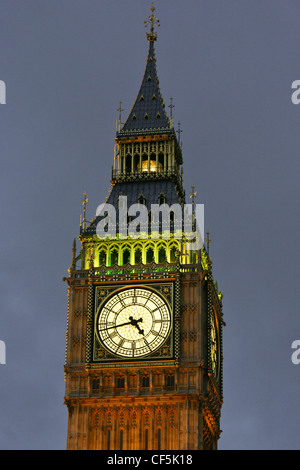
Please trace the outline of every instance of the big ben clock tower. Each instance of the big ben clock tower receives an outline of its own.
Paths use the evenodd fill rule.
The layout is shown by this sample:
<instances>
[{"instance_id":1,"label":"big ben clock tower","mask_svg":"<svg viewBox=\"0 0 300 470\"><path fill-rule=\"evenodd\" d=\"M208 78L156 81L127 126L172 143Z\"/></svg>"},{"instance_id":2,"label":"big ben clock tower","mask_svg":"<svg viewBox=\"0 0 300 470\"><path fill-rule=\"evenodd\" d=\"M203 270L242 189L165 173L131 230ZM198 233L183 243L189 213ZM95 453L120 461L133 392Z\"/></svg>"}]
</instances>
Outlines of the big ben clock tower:
<instances>
[{"instance_id":1,"label":"big ben clock tower","mask_svg":"<svg viewBox=\"0 0 300 470\"><path fill-rule=\"evenodd\" d=\"M83 200L84 212L80 227L80 248L78 252L74 240L72 261L68 277L63 279L68 283L68 316L66 338L65 379L65 403L68 409L67 450L185 450L216 449L220 433L220 414L222 402L222 297L213 278L211 261L207 245L191 243L184 221L186 199L182 176L182 147L174 129L172 114L168 118L159 86L154 46L157 36L154 27L157 22L153 6L147 22L151 30L147 33L148 53L144 75L136 99L125 123L117 127L110 191L105 204L98 208L94 220L86 222L86 193ZM185 216L192 221L192 229L196 226L194 206L191 214ZM195 192L190 194L194 202Z\"/></svg>"}]
</instances>

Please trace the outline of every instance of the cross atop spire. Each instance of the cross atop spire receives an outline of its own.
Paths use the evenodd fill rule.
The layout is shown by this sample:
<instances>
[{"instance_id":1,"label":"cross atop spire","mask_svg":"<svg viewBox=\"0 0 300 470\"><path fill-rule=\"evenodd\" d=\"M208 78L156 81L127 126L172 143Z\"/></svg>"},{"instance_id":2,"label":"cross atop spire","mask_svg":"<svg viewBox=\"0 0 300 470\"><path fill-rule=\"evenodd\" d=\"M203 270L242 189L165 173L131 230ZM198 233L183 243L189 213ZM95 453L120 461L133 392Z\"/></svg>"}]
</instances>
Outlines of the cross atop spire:
<instances>
[{"instance_id":1,"label":"cross atop spire","mask_svg":"<svg viewBox=\"0 0 300 470\"><path fill-rule=\"evenodd\" d=\"M148 42L156 40L157 38L156 32L154 30L154 23L156 23L159 28L160 24L159 20L155 17L154 13L155 9L153 1L150 9L152 13L151 14L144 22L145 24L145 26L146 28L149 23L150 27L150 33L147 33Z\"/></svg>"}]
</instances>

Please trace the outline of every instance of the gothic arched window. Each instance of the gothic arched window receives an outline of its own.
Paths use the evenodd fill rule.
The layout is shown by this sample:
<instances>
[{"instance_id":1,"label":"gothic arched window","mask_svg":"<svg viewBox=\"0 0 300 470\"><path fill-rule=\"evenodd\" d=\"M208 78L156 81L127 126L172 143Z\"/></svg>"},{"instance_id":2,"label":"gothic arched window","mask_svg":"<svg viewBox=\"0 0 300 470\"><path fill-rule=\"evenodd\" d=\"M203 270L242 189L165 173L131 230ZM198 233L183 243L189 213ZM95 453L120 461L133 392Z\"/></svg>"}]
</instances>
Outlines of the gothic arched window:
<instances>
[{"instance_id":1,"label":"gothic arched window","mask_svg":"<svg viewBox=\"0 0 300 470\"><path fill-rule=\"evenodd\" d=\"M135 264L139 264L142 263L142 252L140 248L139 248L135 250Z\"/></svg>"},{"instance_id":2,"label":"gothic arched window","mask_svg":"<svg viewBox=\"0 0 300 470\"><path fill-rule=\"evenodd\" d=\"M99 254L99 263L100 267L102 265L106 265L106 252L103 250L101 250Z\"/></svg>"},{"instance_id":3,"label":"gothic arched window","mask_svg":"<svg viewBox=\"0 0 300 470\"><path fill-rule=\"evenodd\" d=\"M92 389L94 390L98 390L100 387L100 380L98 379L93 379L92 384Z\"/></svg>"},{"instance_id":4,"label":"gothic arched window","mask_svg":"<svg viewBox=\"0 0 300 470\"><path fill-rule=\"evenodd\" d=\"M118 377L117 382L117 388L124 388L125 386L125 381L124 377Z\"/></svg>"},{"instance_id":5,"label":"gothic arched window","mask_svg":"<svg viewBox=\"0 0 300 470\"><path fill-rule=\"evenodd\" d=\"M159 250L158 257L158 261L160 264L165 262L166 260L166 253L165 248L161 247Z\"/></svg>"},{"instance_id":6,"label":"gothic arched window","mask_svg":"<svg viewBox=\"0 0 300 470\"><path fill-rule=\"evenodd\" d=\"M127 155L126 158L125 162L127 163L125 163L126 167L125 169L127 172L131 172L132 168L131 169L132 162L131 155Z\"/></svg>"},{"instance_id":7,"label":"gothic arched window","mask_svg":"<svg viewBox=\"0 0 300 470\"><path fill-rule=\"evenodd\" d=\"M166 383L167 387L174 387L175 381L175 377L173 375L169 375L168 374Z\"/></svg>"},{"instance_id":8,"label":"gothic arched window","mask_svg":"<svg viewBox=\"0 0 300 470\"><path fill-rule=\"evenodd\" d=\"M146 200L144 196L142 195L140 195L138 199L138 203L144 205L146 205Z\"/></svg>"},{"instance_id":9,"label":"gothic arched window","mask_svg":"<svg viewBox=\"0 0 300 470\"><path fill-rule=\"evenodd\" d=\"M110 265L113 266L114 264L118 264L118 253L117 249L113 249L110 254Z\"/></svg>"},{"instance_id":10,"label":"gothic arched window","mask_svg":"<svg viewBox=\"0 0 300 470\"><path fill-rule=\"evenodd\" d=\"M151 248L150 247L147 251L146 256L146 264L149 264L155 261L154 254L154 250Z\"/></svg>"},{"instance_id":11,"label":"gothic arched window","mask_svg":"<svg viewBox=\"0 0 300 470\"><path fill-rule=\"evenodd\" d=\"M160 194L158 198L158 204L161 205L166 203L166 198L164 194Z\"/></svg>"},{"instance_id":12,"label":"gothic arched window","mask_svg":"<svg viewBox=\"0 0 300 470\"><path fill-rule=\"evenodd\" d=\"M143 376L142 379L142 387L149 387L149 385L150 381L149 376Z\"/></svg>"},{"instance_id":13,"label":"gothic arched window","mask_svg":"<svg viewBox=\"0 0 300 470\"><path fill-rule=\"evenodd\" d=\"M129 264L130 262L130 251L127 247L123 252L123 265Z\"/></svg>"},{"instance_id":14,"label":"gothic arched window","mask_svg":"<svg viewBox=\"0 0 300 470\"><path fill-rule=\"evenodd\" d=\"M170 261L171 263L175 263L176 261L176 256L177 248L174 246L172 246L170 250Z\"/></svg>"}]
</instances>

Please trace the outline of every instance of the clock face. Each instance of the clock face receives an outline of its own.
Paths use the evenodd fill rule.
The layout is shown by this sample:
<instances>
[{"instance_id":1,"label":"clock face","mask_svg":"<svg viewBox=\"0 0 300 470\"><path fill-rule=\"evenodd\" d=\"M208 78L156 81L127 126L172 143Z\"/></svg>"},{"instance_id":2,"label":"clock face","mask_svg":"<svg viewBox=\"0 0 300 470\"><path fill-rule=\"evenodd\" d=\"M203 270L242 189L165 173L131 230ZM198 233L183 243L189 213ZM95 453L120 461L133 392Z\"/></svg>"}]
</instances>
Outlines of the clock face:
<instances>
[{"instance_id":1,"label":"clock face","mask_svg":"<svg viewBox=\"0 0 300 470\"><path fill-rule=\"evenodd\" d=\"M212 370L216 378L218 377L219 359L219 347L218 332L216 324L215 315L214 316L213 320L212 318L211 329L211 356Z\"/></svg>"},{"instance_id":2,"label":"clock face","mask_svg":"<svg viewBox=\"0 0 300 470\"><path fill-rule=\"evenodd\" d=\"M112 353L123 358L140 358L149 355L159 348L167 340L171 327L171 316L169 306L158 293L146 288L135 287L121 290L113 294L104 304L100 306L97 322L97 329L99 337L106 348Z\"/></svg>"}]
</instances>

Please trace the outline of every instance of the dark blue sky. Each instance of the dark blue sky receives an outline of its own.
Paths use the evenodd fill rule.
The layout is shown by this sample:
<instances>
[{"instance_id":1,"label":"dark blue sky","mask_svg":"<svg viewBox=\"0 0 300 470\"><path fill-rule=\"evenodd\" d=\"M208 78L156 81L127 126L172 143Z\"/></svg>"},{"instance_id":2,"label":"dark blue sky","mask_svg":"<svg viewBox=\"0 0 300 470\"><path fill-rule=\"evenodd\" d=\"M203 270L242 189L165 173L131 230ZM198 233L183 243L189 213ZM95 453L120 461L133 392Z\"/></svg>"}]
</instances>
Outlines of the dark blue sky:
<instances>
[{"instance_id":1,"label":"dark blue sky","mask_svg":"<svg viewBox=\"0 0 300 470\"><path fill-rule=\"evenodd\" d=\"M300 107L291 103L291 83L300 78L300 6L298 1L157 0L155 13L161 22L155 47L161 91L167 106L173 96L175 123L181 121L184 165L184 185L188 195L192 184L196 186L197 202L205 205L205 230L210 230L214 275L224 295L224 403L222 411L220 449L299 449L299 407L300 367L291 363L292 342L300 338L300 321L298 295L299 273L299 189ZM6 82L7 104L0 107L1 204L0 339L6 343L7 363L0 366L0 449L66 449L67 408L63 406L65 337L67 312L67 291L62 279L70 265L73 238L78 236L82 193L87 190L89 200L88 215L92 218L109 191L118 103L121 99L125 119L136 97L144 71L148 46L143 22L150 13L150 2L143 0L75 0L71 1L1 0L0 79Z\"/></svg>"}]
</instances>

